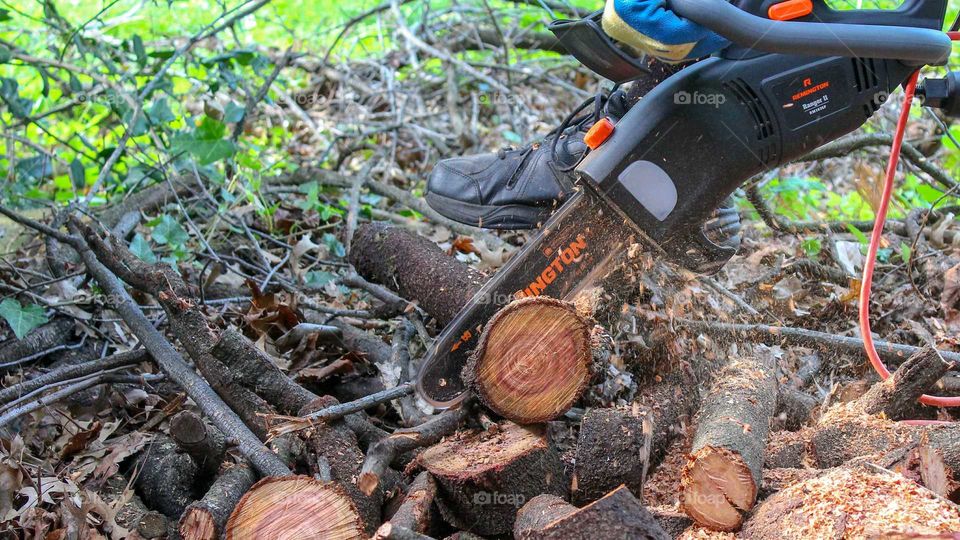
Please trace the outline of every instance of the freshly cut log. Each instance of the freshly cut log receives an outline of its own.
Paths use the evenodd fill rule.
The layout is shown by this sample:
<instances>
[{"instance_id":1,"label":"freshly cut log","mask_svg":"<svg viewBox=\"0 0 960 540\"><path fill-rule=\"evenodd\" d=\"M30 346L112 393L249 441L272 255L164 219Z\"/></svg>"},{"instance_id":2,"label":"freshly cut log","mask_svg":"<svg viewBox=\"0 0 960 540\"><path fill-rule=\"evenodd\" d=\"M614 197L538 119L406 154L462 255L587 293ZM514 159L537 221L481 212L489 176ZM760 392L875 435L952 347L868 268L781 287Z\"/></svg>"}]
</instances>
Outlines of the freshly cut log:
<instances>
[{"instance_id":1,"label":"freshly cut log","mask_svg":"<svg viewBox=\"0 0 960 540\"><path fill-rule=\"evenodd\" d=\"M239 540L267 538L290 540L305 538L320 538L332 540L358 540L368 538L364 524L350 496L337 483L320 481L308 476L288 476L284 477L267 477L255 484L240 501L228 521L226 527L226 540Z\"/></svg>"},{"instance_id":2,"label":"freshly cut log","mask_svg":"<svg viewBox=\"0 0 960 540\"><path fill-rule=\"evenodd\" d=\"M580 510L556 496L541 495L530 500L519 512L514 527L514 537L519 540L587 540L611 538L665 540L670 538L653 516L626 487L622 486Z\"/></svg>"},{"instance_id":3,"label":"freshly cut log","mask_svg":"<svg viewBox=\"0 0 960 540\"><path fill-rule=\"evenodd\" d=\"M215 540L221 537L227 520L241 498L256 481L256 475L246 464L231 466L222 471L203 498L187 507L179 523L179 531L183 540Z\"/></svg>"},{"instance_id":4,"label":"freshly cut log","mask_svg":"<svg viewBox=\"0 0 960 540\"><path fill-rule=\"evenodd\" d=\"M887 538L894 534L935 535L942 533L960 531L960 508L898 474L857 469L840 468L832 470L819 477L799 482L783 489L765 500L756 510L740 532L743 537L759 540L790 538Z\"/></svg>"},{"instance_id":5,"label":"freshly cut log","mask_svg":"<svg viewBox=\"0 0 960 540\"><path fill-rule=\"evenodd\" d=\"M714 530L731 531L740 527L744 514L753 508L761 482L761 474L771 418L775 412L777 397L777 384L775 364L770 355L731 360L718 375L716 383L704 400L698 418L698 425L687 463L681 473L681 503L685 512L703 526Z\"/></svg>"},{"instance_id":6,"label":"freshly cut log","mask_svg":"<svg viewBox=\"0 0 960 540\"><path fill-rule=\"evenodd\" d=\"M566 496L568 483L560 459L549 443L542 426L521 426L508 421L484 431L463 432L458 437L448 439L424 451L418 458L418 462L436 479L439 489L437 505L446 521L455 527L482 535L506 534L512 529L517 510L527 501L542 493Z\"/></svg>"},{"instance_id":7,"label":"freshly cut log","mask_svg":"<svg viewBox=\"0 0 960 540\"><path fill-rule=\"evenodd\" d=\"M589 410L582 420L577 447L573 481L571 490L574 502L581 504L597 500L620 485L625 485L634 495L642 496L642 487L649 459L653 433L653 423L649 410L636 403L628 407L608 408L597 408Z\"/></svg>"},{"instance_id":8,"label":"freshly cut log","mask_svg":"<svg viewBox=\"0 0 960 540\"><path fill-rule=\"evenodd\" d=\"M591 332L594 325L578 314L571 304L545 297L520 299L501 309L487 324L481 336L476 349L463 371L465 383L474 390L484 404L499 415L521 424L541 423L554 419L566 412L585 391L591 376L591 365L593 360Z\"/></svg>"}]
</instances>

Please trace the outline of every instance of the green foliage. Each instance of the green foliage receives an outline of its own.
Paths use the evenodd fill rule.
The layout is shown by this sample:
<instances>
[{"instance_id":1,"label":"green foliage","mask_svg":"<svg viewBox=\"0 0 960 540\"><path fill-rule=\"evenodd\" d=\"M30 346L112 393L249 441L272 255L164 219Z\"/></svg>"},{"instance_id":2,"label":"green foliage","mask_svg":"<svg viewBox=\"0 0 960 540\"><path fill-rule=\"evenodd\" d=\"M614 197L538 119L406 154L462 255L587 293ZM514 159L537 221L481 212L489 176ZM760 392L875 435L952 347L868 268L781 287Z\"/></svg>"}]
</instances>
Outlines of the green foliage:
<instances>
[{"instance_id":1,"label":"green foliage","mask_svg":"<svg viewBox=\"0 0 960 540\"><path fill-rule=\"evenodd\" d=\"M225 139L226 129L226 124L209 117L204 117L196 128L188 132L182 132L175 135L172 140L171 150L173 154L178 155L189 154L196 158L197 162L201 165L208 165L233 156L237 150L237 146L233 141Z\"/></svg>"},{"instance_id":2,"label":"green foliage","mask_svg":"<svg viewBox=\"0 0 960 540\"><path fill-rule=\"evenodd\" d=\"M8 298L0 302L0 315L9 325L18 339L22 339L25 336L32 330L48 321L43 308L35 304L21 305L19 301L13 298Z\"/></svg>"}]
</instances>

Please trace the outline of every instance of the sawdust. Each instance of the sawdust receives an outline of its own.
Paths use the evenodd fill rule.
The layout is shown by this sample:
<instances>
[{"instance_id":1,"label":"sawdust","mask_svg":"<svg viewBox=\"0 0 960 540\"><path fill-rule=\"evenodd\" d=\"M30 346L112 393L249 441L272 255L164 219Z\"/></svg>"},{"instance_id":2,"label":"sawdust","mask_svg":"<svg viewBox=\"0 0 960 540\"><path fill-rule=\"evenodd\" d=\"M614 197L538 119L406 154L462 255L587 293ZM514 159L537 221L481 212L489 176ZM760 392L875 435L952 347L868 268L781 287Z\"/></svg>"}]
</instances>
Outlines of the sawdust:
<instances>
[{"instance_id":1,"label":"sawdust","mask_svg":"<svg viewBox=\"0 0 960 540\"><path fill-rule=\"evenodd\" d=\"M741 537L758 538L855 538L876 537L888 533L932 534L945 532L960 531L960 508L900 475L892 473L875 473L860 469L835 469L822 476L791 485L766 500L756 511L741 533Z\"/></svg>"}]
</instances>

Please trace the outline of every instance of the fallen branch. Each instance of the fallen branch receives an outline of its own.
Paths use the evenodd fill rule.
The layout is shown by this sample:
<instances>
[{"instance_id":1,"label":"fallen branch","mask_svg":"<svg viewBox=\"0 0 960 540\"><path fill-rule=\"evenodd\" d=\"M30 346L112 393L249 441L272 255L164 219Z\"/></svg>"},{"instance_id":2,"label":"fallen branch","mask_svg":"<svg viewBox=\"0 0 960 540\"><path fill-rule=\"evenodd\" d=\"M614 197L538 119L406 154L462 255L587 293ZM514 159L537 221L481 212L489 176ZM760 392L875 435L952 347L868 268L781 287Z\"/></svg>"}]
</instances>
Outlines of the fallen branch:
<instances>
[{"instance_id":1,"label":"fallen branch","mask_svg":"<svg viewBox=\"0 0 960 540\"><path fill-rule=\"evenodd\" d=\"M60 382L85 376L119 367L131 366L149 360L150 356L146 350L140 349L133 351L111 355L103 358L77 364L64 366L50 371L44 374L0 390L0 404L5 404L31 392Z\"/></svg>"},{"instance_id":2,"label":"fallen branch","mask_svg":"<svg viewBox=\"0 0 960 540\"><path fill-rule=\"evenodd\" d=\"M402 454L415 449L436 444L444 437L454 432L463 420L467 413L467 408L464 404L459 407L448 410L416 427L397 430L389 436L376 443L369 449L357 480L357 485L363 493L370 495L376 490L380 483L380 479L395 459Z\"/></svg>"},{"instance_id":3,"label":"fallen branch","mask_svg":"<svg viewBox=\"0 0 960 540\"><path fill-rule=\"evenodd\" d=\"M285 422L271 427L269 432L271 439L289 433L309 428L317 423L334 421L363 410L413 393L415 389L414 383L406 383L379 393L370 395L355 401L341 404L337 404L300 417L287 417Z\"/></svg>"}]
</instances>

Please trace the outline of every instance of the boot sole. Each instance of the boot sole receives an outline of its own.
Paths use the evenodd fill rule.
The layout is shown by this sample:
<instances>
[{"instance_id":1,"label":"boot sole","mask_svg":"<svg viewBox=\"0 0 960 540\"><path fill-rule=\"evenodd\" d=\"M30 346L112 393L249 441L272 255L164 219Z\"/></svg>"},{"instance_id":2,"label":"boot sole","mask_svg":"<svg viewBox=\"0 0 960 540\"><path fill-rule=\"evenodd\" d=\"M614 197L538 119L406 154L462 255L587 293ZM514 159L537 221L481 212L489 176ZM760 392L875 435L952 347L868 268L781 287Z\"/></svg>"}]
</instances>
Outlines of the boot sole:
<instances>
[{"instance_id":1,"label":"boot sole","mask_svg":"<svg viewBox=\"0 0 960 540\"><path fill-rule=\"evenodd\" d=\"M531 229L536 228L550 216L552 209L522 205L479 205L465 202L428 192L425 198L430 207L442 215L450 219L467 225L489 229L508 230Z\"/></svg>"}]
</instances>

